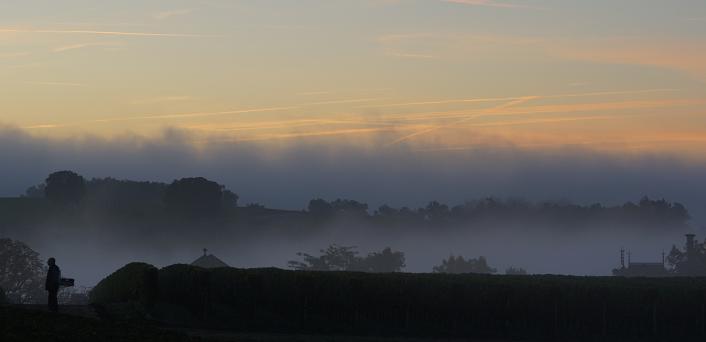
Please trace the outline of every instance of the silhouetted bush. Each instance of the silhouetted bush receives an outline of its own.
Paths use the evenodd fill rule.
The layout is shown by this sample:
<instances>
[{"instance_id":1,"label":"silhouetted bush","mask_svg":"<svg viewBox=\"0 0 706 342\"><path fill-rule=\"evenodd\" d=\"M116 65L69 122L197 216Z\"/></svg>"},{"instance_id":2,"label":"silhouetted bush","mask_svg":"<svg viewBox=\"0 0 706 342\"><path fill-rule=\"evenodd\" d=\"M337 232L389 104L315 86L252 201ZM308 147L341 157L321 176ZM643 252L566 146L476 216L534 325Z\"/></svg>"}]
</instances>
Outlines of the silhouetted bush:
<instances>
[{"instance_id":1,"label":"silhouetted bush","mask_svg":"<svg viewBox=\"0 0 706 342\"><path fill-rule=\"evenodd\" d=\"M1 287L0 289L0 304L5 304L7 303L7 299L5 295L4 291Z\"/></svg>"},{"instance_id":2,"label":"silhouetted bush","mask_svg":"<svg viewBox=\"0 0 706 342\"><path fill-rule=\"evenodd\" d=\"M96 285L91 291L89 296L91 303L98 304L136 302L147 308L151 307L156 301L160 291L159 288L158 269L153 266L145 263L135 263L128 264L111 274Z\"/></svg>"}]
</instances>

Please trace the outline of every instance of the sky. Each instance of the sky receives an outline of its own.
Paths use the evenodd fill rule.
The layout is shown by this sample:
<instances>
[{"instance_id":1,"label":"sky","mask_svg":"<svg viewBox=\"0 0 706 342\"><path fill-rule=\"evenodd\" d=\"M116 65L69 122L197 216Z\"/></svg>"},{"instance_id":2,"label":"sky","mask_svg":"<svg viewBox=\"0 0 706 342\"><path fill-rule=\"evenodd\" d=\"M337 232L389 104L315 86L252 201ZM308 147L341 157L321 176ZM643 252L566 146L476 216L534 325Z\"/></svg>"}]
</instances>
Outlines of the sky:
<instances>
[{"instance_id":1,"label":"sky","mask_svg":"<svg viewBox=\"0 0 706 342\"><path fill-rule=\"evenodd\" d=\"M385 198L405 204L431 197L454 200L496 194L537 199L558 198L604 201L637 200L641 195L668 196L706 210L706 204L699 202L706 152L706 2L699 0L592 0L152 0L148 1L28 0L0 2L0 119L3 160L14 168L3 172L0 195L16 194L54 169L71 168L90 176L167 180L183 176L208 175L240 192L244 198L286 207L302 207L310 196L354 196L380 204ZM287 177L301 174L298 188ZM409 183L423 183L412 194ZM263 175L270 177L262 188Z\"/></svg>"}]
</instances>

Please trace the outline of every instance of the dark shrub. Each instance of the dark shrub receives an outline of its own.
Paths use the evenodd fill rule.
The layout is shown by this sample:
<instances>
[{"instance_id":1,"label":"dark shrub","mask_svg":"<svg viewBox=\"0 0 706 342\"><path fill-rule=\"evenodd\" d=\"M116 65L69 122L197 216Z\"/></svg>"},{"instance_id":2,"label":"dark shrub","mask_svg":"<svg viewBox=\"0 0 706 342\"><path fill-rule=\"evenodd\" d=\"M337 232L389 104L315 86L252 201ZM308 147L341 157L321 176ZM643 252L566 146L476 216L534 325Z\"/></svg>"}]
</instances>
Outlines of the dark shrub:
<instances>
[{"instance_id":1,"label":"dark shrub","mask_svg":"<svg viewBox=\"0 0 706 342\"><path fill-rule=\"evenodd\" d=\"M159 272L159 283L165 285L160 288L159 298L160 302L179 305L188 309L193 313L200 316L203 312L209 300L209 273L206 269L194 266L183 264L177 264L162 268Z\"/></svg>"},{"instance_id":2,"label":"dark shrub","mask_svg":"<svg viewBox=\"0 0 706 342\"><path fill-rule=\"evenodd\" d=\"M102 304L132 302L137 302L148 308L156 302L159 291L158 269L153 266L145 263L130 263L118 270L101 281L90 293L90 302L94 304Z\"/></svg>"},{"instance_id":3,"label":"dark shrub","mask_svg":"<svg viewBox=\"0 0 706 342\"><path fill-rule=\"evenodd\" d=\"M5 304L7 301L5 294L2 288L0 288L0 304Z\"/></svg>"}]
</instances>

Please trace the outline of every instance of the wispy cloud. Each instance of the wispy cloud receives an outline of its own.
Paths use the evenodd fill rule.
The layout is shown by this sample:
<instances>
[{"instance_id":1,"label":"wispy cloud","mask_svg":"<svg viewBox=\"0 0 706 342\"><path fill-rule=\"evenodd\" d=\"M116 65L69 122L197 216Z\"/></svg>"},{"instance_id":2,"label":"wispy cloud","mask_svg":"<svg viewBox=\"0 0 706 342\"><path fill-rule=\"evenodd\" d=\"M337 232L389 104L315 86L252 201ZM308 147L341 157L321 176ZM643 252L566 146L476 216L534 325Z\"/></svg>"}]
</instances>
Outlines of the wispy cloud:
<instances>
[{"instance_id":1,"label":"wispy cloud","mask_svg":"<svg viewBox=\"0 0 706 342\"><path fill-rule=\"evenodd\" d=\"M190 9L174 9L176 10L171 10L159 12L155 14L154 15L153 17L158 20L163 20L168 19L174 17L186 15L192 12L194 10Z\"/></svg>"},{"instance_id":2,"label":"wispy cloud","mask_svg":"<svg viewBox=\"0 0 706 342\"><path fill-rule=\"evenodd\" d=\"M334 91L311 91L307 92L302 92L295 95L299 96L310 96L327 95L335 93Z\"/></svg>"},{"instance_id":3,"label":"wispy cloud","mask_svg":"<svg viewBox=\"0 0 706 342\"><path fill-rule=\"evenodd\" d=\"M148 115L117 117L101 119L88 120L70 123L60 124L53 123L41 124L23 127L24 128L35 128L39 127L44 128L55 128L62 127L77 126L89 124L102 123L121 122L125 121L146 120L171 119L185 118L206 117L252 113L276 111L283 111L297 108L295 107L269 107L267 108L257 108L236 110L208 112L199 112L172 114Z\"/></svg>"},{"instance_id":4,"label":"wispy cloud","mask_svg":"<svg viewBox=\"0 0 706 342\"><path fill-rule=\"evenodd\" d=\"M156 119L163 119L186 118L200 117L217 116L237 114L256 113L261 112L282 111L294 109L297 107L269 107L267 108L258 108L238 110L211 112L201 112L177 114L153 115L139 116L119 118L96 120L93 122L103 122L118 121L133 120Z\"/></svg>"},{"instance_id":5,"label":"wispy cloud","mask_svg":"<svg viewBox=\"0 0 706 342\"><path fill-rule=\"evenodd\" d=\"M492 117L505 116L513 116L543 114L564 114L582 112L621 111L621 110L667 108L672 107L702 105L706 102L701 100L690 100L663 100L641 101L625 101L580 103L549 105L541 105L527 106L512 108L504 107L502 111L498 111L497 108L460 111L420 113L408 114L386 115L379 117L383 120L394 121L398 122L403 121L451 120L455 119Z\"/></svg>"},{"instance_id":6,"label":"wispy cloud","mask_svg":"<svg viewBox=\"0 0 706 342\"><path fill-rule=\"evenodd\" d=\"M502 2L493 0L440 0L443 2L459 4L477 6L494 7L498 8L519 9L540 9L540 7L535 7L526 5L522 5L513 3Z\"/></svg>"},{"instance_id":7,"label":"wispy cloud","mask_svg":"<svg viewBox=\"0 0 706 342\"><path fill-rule=\"evenodd\" d=\"M136 32L118 31L83 30L68 30L46 29L28 29L6 28L0 28L0 33L18 33L41 34L73 34L92 35L115 36L142 37L205 37L205 35L195 34L173 33Z\"/></svg>"},{"instance_id":8,"label":"wispy cloud","mask_svg":"<svg viewBox=\"0 0 706 342\"><path fill-rule=\"evenodd\" d=\"M373 88L369 89L346 89L328 90L310 91L302 92L295 94L298 96L315 96L336 94L351 93L349 94L370 93L376 93L387 92L393 89L391 88ZM370 100L369 98L364 100Z\"/></svg>"},{"instance_id":9,"label":"wispy cloud","mask_svg":"<svg viewBox=\"0 0 706 342\"><path fill-rule=\"evenodd\" d=\"M113 46L117 46L121 45L117 43L99 42L95 42L91 43L83 43L71 44L57 47L52 50L54 52L63 52L73 50L81 49L91 47L100 47Z\"/></svg>"},{"instance_id":10,"label":"wispy cloud","mask_svg":"<svg viewBox=\"0 0 706 342\"><path fill-rule=\"evenodd\" d=\"M320 137L340 135L365 134L382 132L395 130L392 128L356 128L352 129L348 129L326 130L303 132L285 133L263 134L252 137L237 139L243 141L259 141L274 140L313 137Z\"/></svg>"},{"instance_id":11,"label":"wispy cloud","mask_svg":"<svg viewBox=\"0 0 706 342\"><path fill-rule=\"evenodd\" d=\"M393 57L403 58L420 59L433 59L437 58L437 56L429 54L425 54L411 53L394 51L392 52L386 52L385 55Z\"/></svg>"},{"instance_id":12,"label":"wispy cloud","mask_svg":"<svg viewBox=\"0 0 706 342\"><path fill-rule=\"evenodd\" d=\"M549 53L564 59L571 59L596 63L604 63L649 66L682 72L699 79L706 80L706 64L702 61L706 60L706 48L703 40L688 40L627 39L617 38L615 39L601 39L587 40L582 42L568 41L547 42L545 48Z\"/></svg>"},{"instance_id":13,"label":"wispy cloud","mask_svg":"<svg viewBox=\"0 0 706 342\"><path fill-rule=\"evenodd\" d=\"M652 37L605 37L593 38L579 37L571 39L554 38L538 36L472 34L450 33L412 33L410 34L390 34L379 36L376 41L388 51L401 51L411 48L434 51L436 56L445 60L464 60L484 53L489 55L500 54L512 58L507 49L516 51L518 57L525 61L531 56L544 60L553 59L568 60L600 64L634 65L655 67L681 72L702 80L706 80L706 66L703 62L706 58L706 50L703 38L683 37L676 38Z\"/></svg>"},{"instance_id":14,"label":"wispy cloud","mask_svg":"<svg viewBox=\"0 0 706 342\"><path fill-rule=\"evenodd\" d=\"M182 113L170 114L145 115L118 117L102 119L89 120L62 125L54 124L42 124L41 126L63 127L70 126L76 126L89 124L102 123L118 122L140 120L156 120L177 119L221 116L241 114L267 112L274 112L295 110L303 107L327 105L366 102L370 102L380 100L379 98L363 98L359 99L346 99L326 101L303 103L289 106L243 109L223 111ZM190 97L174 96L170 97L166 97L150 99L145 99L148 101L177 101L190 99ZM48 81L47 85L54 84Z\"/></svg>"},{"instance_id":15,"label":"wispy cloud","mask_svg":"<svg viewBox=\"0 0 706 342\"><path fill-rule=\"evenodd\" d=\"M66 82L62 82L42 81L29 81L23 83L31 85L56 86L60 86L79 87L85 86L87 85L82 83Z\"/></svg>"},{"instance_id":16,"label":"wispy cloud","mask_svg":"<svg viewBox=\"0 0 706 342\"><path fill-rule=\"evenodd\" d=\"M614 120L622 118L626 116L617 116L614 115L610 116L583 116L579 117L557 118L544 118L532 119L518 120L483 123L477 123L464 126L465 127L472 127L476 128L483 127L494 127L505 126L526 125L543 124L556 123L564 123L580 121L609 120Z\"/></svg>"},{"instance_id":17,"label":"wispy cloud","mask_svg":"<svg viewBox=\"0 0 706 342\"><path fill-rule=\"evenodd\" d=\"M191 101L197 99L192 96L161 96L159 97L147 98L135 100L131 101L130 104L150 104L170 102L174 102Z\"/></svg>"},{"instance_id":18,"label":"wispy cloud","mask_svg":"<svg viewBox=\"0 0 706 342\"><path fill-rule=\"evenodd\" d=\"M0 58L14 58L28 56L29 54L29 52L0 52Z\"/></svg>"},{"instance_id":19,"label":"wispy cloud","mask_svg":"<svg viewBox=\"0 0 706 342\"><path fill-rule=\"evenodd\" d=\"M63 125L57 124L41 124L37 125L32 125L21 127L24 129L32 130L35 129L47 129L63 127Z\"/></svg>"},{"instance_id":20,"label":"wispy cloud","mask_svg":"<svg viewBox=\"0 0 706 342\"><path fill-rule=\"evenodd\" d=\"M406 135L392 141L388 146L392 146L421 135L426 134L442 129L455 126L464 122L475 119L478 116L472 115L453 122L449 124L435 126ZM500 110L514 106L535 99L535 97L525 97L523 98L519 98L503 104L494 107L490 109L485 111L488 114L492 114Z\"/></svg>"},{"instance_id":21,"label":"wispy cloud","mask_svg":"<svg viewBox=\"0 0 706 342\"><path fill-rule=\"evenodd\" d=\"M298 106L316 106L320 105L341 104L357 103L366 102L372 102L382 100L384 100L380 98L362 98L358 99L347 99L335 100L315 102L305 103L297 105Z\"/></svg>"},{"instance_id":22,"label":"wispy cloud","mask_svg":"<svg viewBox=\"0 0 706 342\"><path fill-rule=\"evenodd\" d=\"M563 104L559 105L544 105L520 107L515 108L516 105L529 101L539 99L535 97L527 97L499 105L488 109L474 111L441 118L446 119L457 119L452 122L438 125L403 136L391 142L389 145L394 145L411 139L421 135L448 128L454 128L466 122L484 117L548 114L552 113L557 114L565 114L575 112L589 112L614 111L633 109L646 109L696 105L702 105L706 102L702 100L665 100L643 101L627 101L600 103ZM440 119L435 115L431 115L414 118L418 120ZM479 126L503 126L503 123L495 123L479 124Z\"/></svg>"},{"instance_id":23,"label":"wispy cloud","mask_svg":"<svg viewBox=\"0 0 706 342\"><path fill-rule=\"evenodd\" d=\"M527 95L511 97L476 98L464 99L434 100L426 101L406 102L372 106L362 106L358 108L385 107L419 106L427 105L449 104L464 103L471 103L494 102L511 101L518 100L530 97L534 98L549 99L584 97L593 97L619 95L644 94L666 92L674 92L679 90L677 89L662 88L664 89L648 89L638 90L616 91L593 92L561 94L541 95Z\"/></svg>"}]
</instances>

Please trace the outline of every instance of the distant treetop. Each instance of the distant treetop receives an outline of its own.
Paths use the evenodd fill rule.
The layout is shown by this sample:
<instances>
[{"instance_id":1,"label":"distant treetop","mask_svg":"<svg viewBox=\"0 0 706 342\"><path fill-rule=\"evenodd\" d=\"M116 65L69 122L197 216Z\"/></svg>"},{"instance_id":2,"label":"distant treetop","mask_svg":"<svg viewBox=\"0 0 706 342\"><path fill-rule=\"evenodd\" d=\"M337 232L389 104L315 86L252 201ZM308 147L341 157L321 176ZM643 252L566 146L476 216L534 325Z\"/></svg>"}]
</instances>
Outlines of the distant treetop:
<instances>
[{"instance_id":1,"label":"distant treetop","mask_svg":"<svg viewBox=\"0 0 706 342\"><path fill-rule=\"evenodd\" d=\"M58 171L49 175L45 181L44 191L45 197L54 202L66 204L70 203L75 204L79 203L84 197L86 190L86 185L83 177L72 171Z\"/></svg>"},{"instance_id":2,"label":"distant treetop","mask_svg":"<svg viewBox=\"0 0 706 342\"><path fill-rule=\"evenodd\" d=\"M195 214L202 214L218 212L223 208L224 191L224 187L215 182L206 179L202 177L184 178L172 182L166 189L164 196L164 202L167 208L176 212Z\"/></svg>"}]
</instances>

